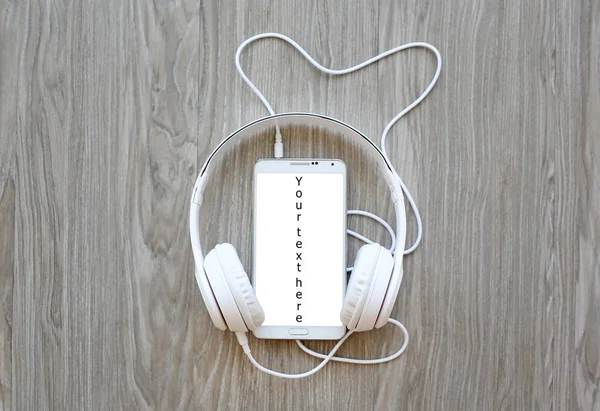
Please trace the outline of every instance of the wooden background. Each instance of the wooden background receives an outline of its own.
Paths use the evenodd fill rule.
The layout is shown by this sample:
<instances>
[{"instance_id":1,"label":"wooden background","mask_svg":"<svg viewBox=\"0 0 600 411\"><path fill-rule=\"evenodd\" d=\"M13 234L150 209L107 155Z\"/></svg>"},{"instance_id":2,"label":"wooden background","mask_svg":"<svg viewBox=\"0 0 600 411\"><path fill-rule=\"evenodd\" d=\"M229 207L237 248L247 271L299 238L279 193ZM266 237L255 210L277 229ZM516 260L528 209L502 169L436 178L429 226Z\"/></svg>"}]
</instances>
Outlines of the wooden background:
<instances>
[{"instance_id":1,"label":"wooden background","mask_svg":"<svg viewBox=\"0 0 600 411\"><path fill-rule=\"evenodd\" d=\"M567 1L468 0L424 1L257 1L251 6L241 1L0 1L0 404L3 409L448 409L552 409L557 410L600 409L600 1ZM213 328L195 284L188 230L188 201L195 176L208 151L229 132L267 113L234 71L234 51L246 37L265 31L289 34L326 66L347 67L406 41L431 41L445 57L442 77L429 98L392 130L389 153L420 207L426 229L422 246L404 262L406 275L393 315L404 322L412 335L408 351L394 363L378 366L330 365L309 380L284 381L257 372L245 358L233 335ZM345 120L376 140L390 118L421 93L434 71L435 59L423 50L410 50L353 75L333 79L312 70L290 46L271 39L249 47L242 64L278 111L314 111ZM202 223L208 245L229 239L238 249L249 266L251 185L248 173L255 159L271 154L271 140L245 142L227 155L207 192L208 215ZM289 155L343 155L350 166L350 205L391 217L386 188L356 149L316 134L308 140L288 143ZM263 364L290 372L304 371L318 362L300 352L294 343L250 340L253 352ZM367 357L391 352L400 342L399 332L387 328L353 337L340 353ZM354 216L348 226L387 242L383 229ZM324 351L331 343L311 343ZM409 242L416 231L410 219Z\"/></svg>"}]
</instances>

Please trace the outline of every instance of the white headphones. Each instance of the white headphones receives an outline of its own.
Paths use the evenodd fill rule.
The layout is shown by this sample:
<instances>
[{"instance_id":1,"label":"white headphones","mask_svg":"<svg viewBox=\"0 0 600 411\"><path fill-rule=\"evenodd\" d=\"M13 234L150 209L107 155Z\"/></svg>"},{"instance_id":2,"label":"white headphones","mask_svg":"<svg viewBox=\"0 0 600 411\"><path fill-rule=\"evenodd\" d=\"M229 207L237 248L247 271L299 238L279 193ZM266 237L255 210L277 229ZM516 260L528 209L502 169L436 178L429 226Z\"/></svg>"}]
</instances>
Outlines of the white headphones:
<instances>
[{"instance_id":1,"label":"white headphones","mask_svg":"<svg viewBox=\"0 0 600 411\"><path fill-rule=\"evenodd\" d=\"M228 329L235 332L253 331L263 323L264 315L234 247L229 244L219 244L204 257L200 240L199 221L203 190L208 177L210 164L223 149L239 139L240 135L254 135L278 125L307 125L323 127L354 139L374 153L379 167L390 188L396 214L397 230L395 241L396 247L402 251L405 241L406 219L402 190L397 176L381 152L368 138L352 127L332 118L308 113L296 113L271 116L257 120L241 128L222 141L210 155L202 168L195 185L190 208L190 233L193 253L196 264L196 279L210 316L216 327L222 330ZM349 283L341 314L342 323L352 331L365 331L385 325L392 310L402 279L402 252L392 255L391 251L377 244L366 244L359 250Z\"/></svg>"},{"instance_id":2,"label":"white headphones","mask_svg":"<svg viewBox=\"0 0 600 411\"><path fill-rule=\"evenodd\" d=\"M426 43L413 43L393 49L350 69L337 71L324 68L314 61L300 46L285 36L275 33L267 33L250 38L241 45L236 54L236 66L245 81L259 97L272 115L247 124L223 140L207 158L197 178L191 198L190 213L190 234L195 266L195 275L202 296L212 321L218 329L234 331L248 358L258 369L273 375L288 378L301 378L312 374L320 369L330 360L366 364L386 362L398 357L407 348L408 334L405 327L397 321L389 318L403 278L402 260L404 255L412 252L420 241L422 229L418 211L409 192L391 164L385 150L385 141L387 133L393 124L425 98L436 82L441 70L441 57L437 49ZM349 332L341 339L327 356L310 350L298 341L298 345L306 352L323 360L317 367L303 374L284 374L264 368L252 357L245 332L257 329L264 320L264 314L236 251L232 244L219 244L204 257L200 240L199 223L204 188L209 177L211 164L224 150L244 136L254 136L271 129L276 129L275 157L283 157L283 146L280 129L283 125L320 127L354 140L373 154L380 170L390 189L396 217L396 234L378 217L366 212L353 212L369 216L386 225L393 236L393 246L389 250L354 233L348 232L370 243L361 247L357 255L347 289L340 317ZM266 37L275 37L290 43L298 50L317 68L330 74L344 74L354 71L396 52L413 47L424 47L434 51L438 60L438 67L433 80L423 94L389 123L382 136L381 150L362 133L341 121L321 115L308 113L275 114L268 102L243 72L239 63L239 56L244 47L253 41ZM389 357L372 360L362 360L334 357L335 352L354 331L365 331L384 326L388 322L398 326L404 334L404 342L398 351ZM406 232L406 218L403 191L415 213L418 224L418 235L414 245L404 252Z\"/></svg>"}]
</instances>

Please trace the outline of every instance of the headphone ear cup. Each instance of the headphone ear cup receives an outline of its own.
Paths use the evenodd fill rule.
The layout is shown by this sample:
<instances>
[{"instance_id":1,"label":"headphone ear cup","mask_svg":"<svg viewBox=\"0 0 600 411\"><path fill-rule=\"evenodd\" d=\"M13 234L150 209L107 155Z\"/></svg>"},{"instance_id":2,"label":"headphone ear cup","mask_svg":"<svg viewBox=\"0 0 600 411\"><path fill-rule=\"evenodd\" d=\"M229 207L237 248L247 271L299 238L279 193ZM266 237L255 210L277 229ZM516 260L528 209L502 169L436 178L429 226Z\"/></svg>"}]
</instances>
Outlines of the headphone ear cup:
<instances>
[{"instance_id":1,"label":"headphone ear cup","mask_svg":"<svg viewBox=\"0 0 600 411\"><path fill-rule=\"evenodd\" d=\"M394 259L390 251L384 247L380 246L379 252L371 286L367 296L363 311L356 326L356 331L365 331L372 330L375 326L380 313L382 309L384 300L388 290L394 265Z\"/></svg>"},{"instance_id":2,"label":"headphone ear cup","mask_svg":"<svg viewBox=\"0 0 600 411\"><path fill-rule=\"evenodd\" d=\"M250 331L254 330L264 322L265 316L262 308L256 297L248 276L245 271L234 246L228 243L224 243L216 246L214 250L216 254L223 273L234 298L238 309L242 316L247 327Z\"/></svg>"},{"instance_id":3,"label":"headphone ear cup","mask_svg":"<svg viewBox=\"0 0 600 411\"><path fill-rule=\"evenodd\" d=\"M217 252L213 249L206 256L204 260L204 270L208 279L216 301L229 330L236 332L247 332L248 328L238 308L233 294L228 284L222 267L217 256Z\"/></svg>"},{"instance_id":4,"label":"headphone ear cup","mask_svg":"<svg viewBox=\"0 0 600 411\"><path fill-rule=\"evenodd\" d=\"M354 267L352 271L346 292L341 314L341 322L352 331L355 327L361 312L364 307L366 292L370 287L377 258L376 254L379 252L372 245L364 245L359 250L356 257Z\"/></svg>"},{"instance_id":5,"label":"headphone ear cup","mask_svg":"<svg viewBox=\"0 0 600 411\"><path fill-rule=\"evenodd\" d=\"M195 264L195 275L205 306L214 325L222 331L227 330L227 324L220 309L209 280L203 265L200 267Z\"/></svg>"},{"instance_id":6,"label":"headphone ear cup","mask_svg":"<svg viewBox=\"0 0 600 411\"><path fill-rule=\"evenodd\" d=\"M364 331L371 330L374 326L386 293L393 267L393 259L391 252L378 244L368 244L361 247L358 253L347 289L341 315L342 323L347 326L349 330Z\"/></svg>"}]
</instances>

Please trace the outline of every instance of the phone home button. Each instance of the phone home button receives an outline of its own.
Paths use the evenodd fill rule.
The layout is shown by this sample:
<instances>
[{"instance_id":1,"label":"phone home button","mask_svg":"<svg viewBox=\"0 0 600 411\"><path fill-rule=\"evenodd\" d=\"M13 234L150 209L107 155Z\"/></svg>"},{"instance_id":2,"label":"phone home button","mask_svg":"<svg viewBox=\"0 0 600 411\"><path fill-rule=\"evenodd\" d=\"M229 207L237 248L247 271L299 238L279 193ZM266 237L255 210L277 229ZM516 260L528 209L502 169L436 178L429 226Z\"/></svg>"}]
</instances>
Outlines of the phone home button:
<instances>
[{"instance_id":1,"label":"phone home button","mask_svg":"<svg viewBox=\"0 0 600 411\"><path fill-rule=\"evenodd\" d=\"M308 335L309 332L308 329L304 328L290 328L288 331L290 335Z\"/></svg>"}]
</instances>

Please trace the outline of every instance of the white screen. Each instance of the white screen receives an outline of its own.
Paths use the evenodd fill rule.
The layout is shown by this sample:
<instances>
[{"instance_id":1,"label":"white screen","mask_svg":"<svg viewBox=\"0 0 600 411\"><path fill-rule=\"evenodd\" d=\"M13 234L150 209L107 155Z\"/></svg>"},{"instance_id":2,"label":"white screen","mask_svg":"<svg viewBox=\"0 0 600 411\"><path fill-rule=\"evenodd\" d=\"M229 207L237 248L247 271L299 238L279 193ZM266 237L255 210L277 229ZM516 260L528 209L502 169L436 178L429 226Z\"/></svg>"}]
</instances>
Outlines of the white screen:
<instances>
[{"instance_id":1,"label":"white screen","mask_svg":"<svg viewBox=\"0 0 600 411\"><path fill-rule=\"evenodd\" d=\"M264 326L341 326L340 315L345 277L344 232L345 211L344 206L344 174L288 173L256 173L255 245L255 269L254 278L256 294L265 313Z\"/></svg>"}]
</instances>

